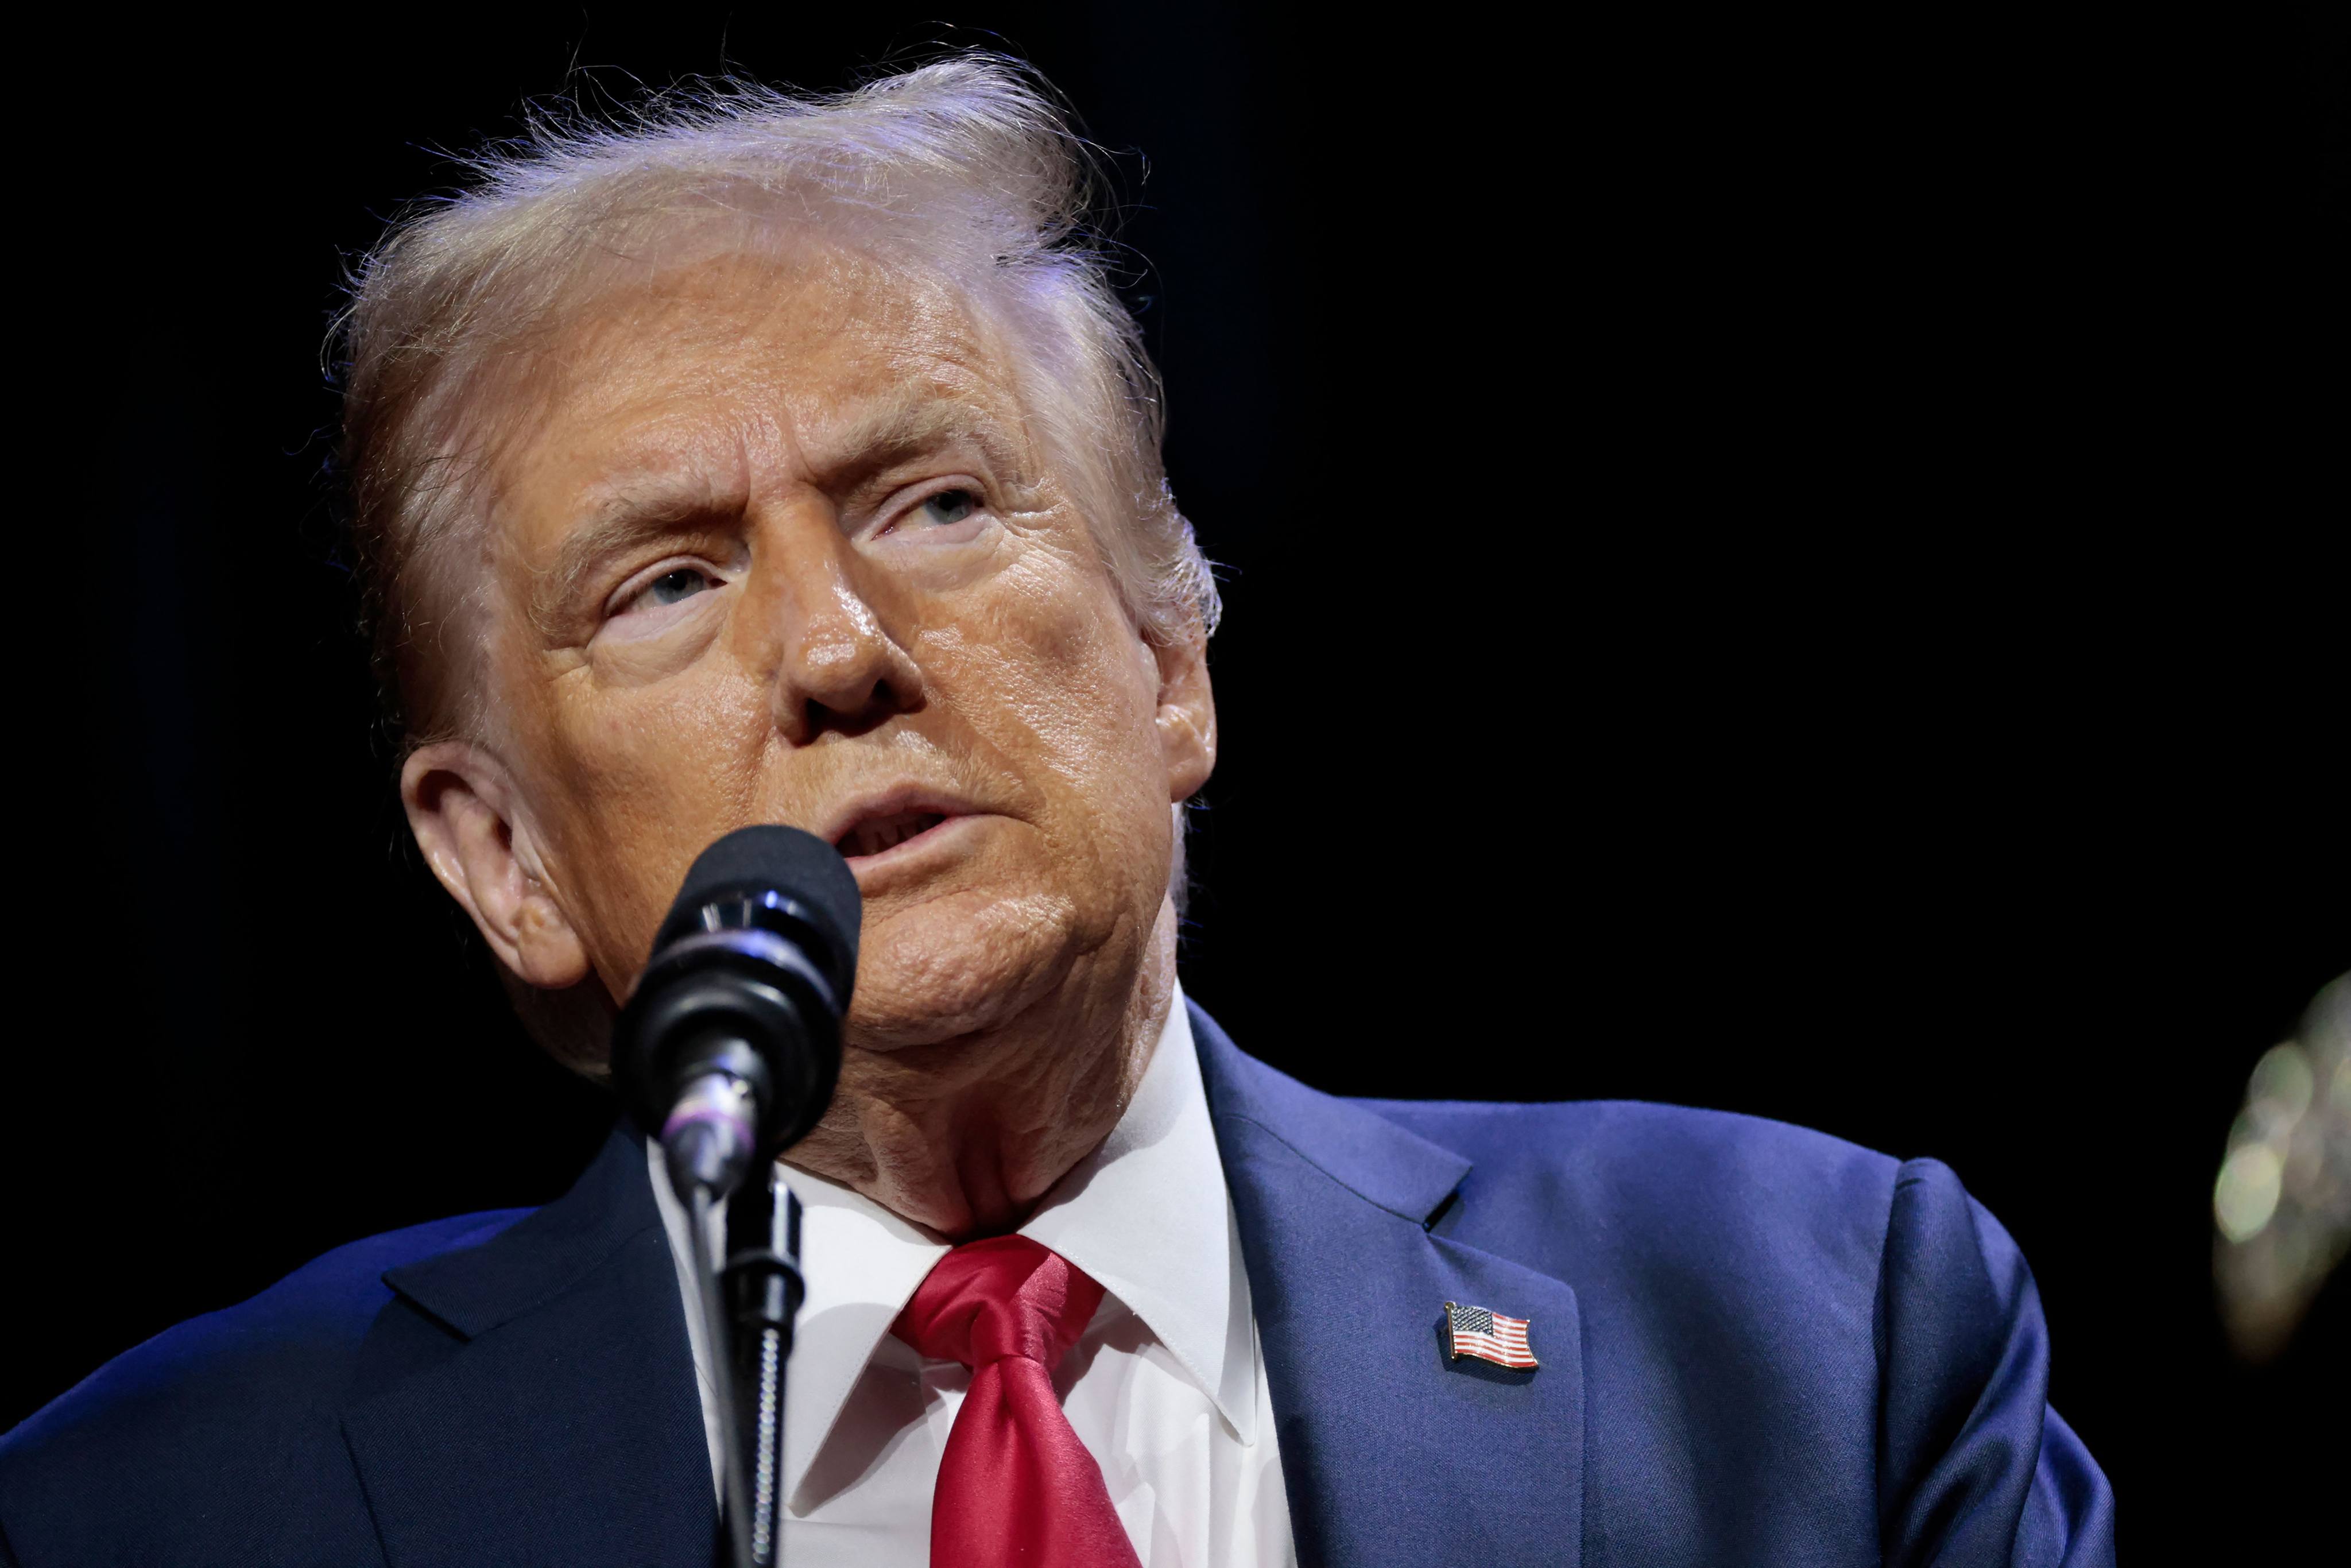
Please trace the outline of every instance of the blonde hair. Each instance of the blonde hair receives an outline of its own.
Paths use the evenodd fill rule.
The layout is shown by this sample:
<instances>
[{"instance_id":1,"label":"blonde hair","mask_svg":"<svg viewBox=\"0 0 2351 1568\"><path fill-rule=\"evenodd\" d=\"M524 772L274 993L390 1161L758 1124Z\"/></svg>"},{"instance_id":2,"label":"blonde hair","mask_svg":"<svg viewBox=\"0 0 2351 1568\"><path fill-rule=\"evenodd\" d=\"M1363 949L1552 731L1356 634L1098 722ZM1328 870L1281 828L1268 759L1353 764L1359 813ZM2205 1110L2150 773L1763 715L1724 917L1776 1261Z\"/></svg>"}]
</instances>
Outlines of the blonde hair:
<instances>
[{"instance_id":1,"label":"blonde hair","mask_svg":"<svg viewBox=\"0 0 2351 1568\"><path fill-rule=\"evenodd\" d=\"M523 137L475 155L467 189L410 213L358 264L338 335L345 367L342 468L377 671L393 723L411 742L464 727L456 712L471 684L449 669L479 581L464 574L458 543L480 527L478 474L499 442L521 438L521 421L496 417L526 390L511 375L586 287L693 234L738 247L800 236L853 244L889 269L941 277L1006 325L1023 403L1140 632L1162 645L1212 632L1220 609L1211 572L1165 480L1160 382L1083 225L1096 183L1092 160L1032 72L1010 59L965 54L829 97L802 97L737 80L653 95L613 117L535 113Z\"/></svg>"}]
</instances>

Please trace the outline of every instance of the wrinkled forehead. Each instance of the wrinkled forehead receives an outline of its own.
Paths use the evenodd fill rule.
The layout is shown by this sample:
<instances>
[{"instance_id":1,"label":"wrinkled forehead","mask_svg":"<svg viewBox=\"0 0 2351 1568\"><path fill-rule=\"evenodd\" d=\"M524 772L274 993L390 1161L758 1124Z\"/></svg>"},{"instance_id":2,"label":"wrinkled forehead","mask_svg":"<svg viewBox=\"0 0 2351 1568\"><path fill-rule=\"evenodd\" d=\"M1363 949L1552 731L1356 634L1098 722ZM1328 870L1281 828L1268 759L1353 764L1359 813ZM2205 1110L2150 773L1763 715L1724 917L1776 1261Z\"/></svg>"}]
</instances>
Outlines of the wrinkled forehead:
<instances>
[{"instance_id":1,"label":"wrinkled forehead","mask_svg":"<svg viewBox=\"0 0 2351 1568\"><path fill-rule=\"evenodd\" d=\"M574 516L621 490L684 472L738 486L820 478L829 468L951 434L969 434L1024 468L1030 446L1010 337L969 292L945 276L893 265L846 248L801 242L682 256L607 277L574 296L505 368L507 436L490 455L494 510L510 517L551 508Z\"/></svg>"}]
</instances>

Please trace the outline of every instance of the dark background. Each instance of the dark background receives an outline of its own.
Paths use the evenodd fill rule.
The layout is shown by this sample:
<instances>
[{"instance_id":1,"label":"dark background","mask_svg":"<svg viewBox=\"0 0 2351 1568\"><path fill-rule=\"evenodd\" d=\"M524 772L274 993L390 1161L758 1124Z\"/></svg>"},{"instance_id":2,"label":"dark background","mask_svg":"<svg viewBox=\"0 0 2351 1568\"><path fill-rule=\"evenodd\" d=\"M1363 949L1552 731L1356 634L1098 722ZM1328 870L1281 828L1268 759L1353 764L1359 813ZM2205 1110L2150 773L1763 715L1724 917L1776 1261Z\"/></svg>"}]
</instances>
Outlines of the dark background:
<instances>
[{"instance_id":1,"label":"dark background","mask_svg":"<svg viewBox=\"0 0 2351 1568\"><path fill-rule=\"evenodd\" d=\"M404 850L322 472L336 410L319 350L343 267L402 202L455 178L441 152L514 131L519 100L726 68L822 89L942 39L1013 48L1041 65L1117 163L1118 236L1139 253L1129 288L1169 381L1176 488L1224 574L1229 617L1214 647L1224 756L1196 821L1186 984L1255 1054L1337 1092L1437 1095L1473 1053L1507 1066L1531 1098L1633 1095L1760 1113L1954 1166L2033 1260L2055 1335L2054 1397L2115 1478L2131 1541L2249 1544L2340 1468L2351 1314L2340 1280L2281 1364L2231 1363L2210 1301L2210 1186L2251 1064L2351 956L2345 800L2344 20L2329 7L2097 26L1948 11L1732 21L1680 7L1628 16L1282 20L1214 6L984 7L934 19L596 6L485 23L483 9L324 25L89 31L45 113L69 155L20 163L17 207L37 221L12 336L61 346L26 367L29 444L16 453L22 908L19 1136L3 1427L170 1322L240 1299L330 1245L434 1216L550 1198L599 1143L610 1108L526 1043L455 917Z\"/></svg>"}]
</instances>

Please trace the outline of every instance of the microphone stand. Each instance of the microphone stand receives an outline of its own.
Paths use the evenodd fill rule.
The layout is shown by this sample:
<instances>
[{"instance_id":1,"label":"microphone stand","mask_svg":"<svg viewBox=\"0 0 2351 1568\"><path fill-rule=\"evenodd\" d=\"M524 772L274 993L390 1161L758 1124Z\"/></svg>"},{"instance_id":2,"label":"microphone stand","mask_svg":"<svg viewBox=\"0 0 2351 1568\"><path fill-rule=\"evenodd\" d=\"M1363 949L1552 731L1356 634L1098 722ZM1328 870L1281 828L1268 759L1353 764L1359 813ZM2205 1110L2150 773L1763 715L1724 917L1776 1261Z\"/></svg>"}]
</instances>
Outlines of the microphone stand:
<instances>
[{"instance_id":1,"label":"microphone stand","mask_svg":"<svg viewBox=\"0 0 2351 1568\"><path fill-rule=\"evenodd\" d=\"M720 1504L716 1558L716 1568L752 1568L745 1458L739 1435L741 1401L731 1378L730 1333L720 1289L721 1273L713 1258L711 1233L716 1212L711 1186L696 1182L686 1185L691 1247L695 1263L695 1292L714 1377L723 1380L716 1408L721 1461Z\"/></svg>"},{"instance_id":2,"label":"microphone stand","mask_svg":"<svg viewBox=\"0 0 2351 1568\"><path fill-rule=\"evenodd\" d=\"M806 1292L799 1267L801 1206L771 1161L765 1180L747 1180L726 1203L725 1267L716 1268L709 1239L715 1211L711 1190L697 1183L690 1187L690 1216L697 1291L715 1375L724 1380L717 1407L723 1477L716 1561L720 1568L779 1568L781 1562L781 1470L786 1366L792 1345L795 1318Z\"/></svg>"},{"instance_id":3,"label":"microphone stand","mask_svg":"<svg viewBox=\"0 0 2351 1568\"><path fill-rule=\"evenodd\" d=\"M728 1532L747 1531L748 1540L735 1542L735 1561L756 1568L776 1568L781 1562L781 1479L787 1363L792 1348L796 1316L806 1294L800 1266L801 1207L773 1160L767 1162L766 1177L747 1179L729 1201L726 1213L726 1260L720 1287L732 1331L732 1391L740 1463L729 1466L729 1479L741 1483L743 1506L727 1510Z\"/></svg>"}]
</instances>

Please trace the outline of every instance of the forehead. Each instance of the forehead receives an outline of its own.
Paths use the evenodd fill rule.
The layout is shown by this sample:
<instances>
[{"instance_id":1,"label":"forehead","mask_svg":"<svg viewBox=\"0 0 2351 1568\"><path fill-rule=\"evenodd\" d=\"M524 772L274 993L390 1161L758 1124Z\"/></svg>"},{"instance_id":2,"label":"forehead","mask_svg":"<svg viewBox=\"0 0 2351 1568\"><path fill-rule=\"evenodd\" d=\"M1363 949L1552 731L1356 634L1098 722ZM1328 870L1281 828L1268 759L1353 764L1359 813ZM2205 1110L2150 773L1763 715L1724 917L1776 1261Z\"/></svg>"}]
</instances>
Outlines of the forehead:
<instances>
[{"instance_id":1,"label":"forehead","mask_svg":"<svg viewBox=\"0 0 2351 1568\"><path fill-rule=\"evenodd\" d=\"M810 248L687 260L601 287L568 308L520 370L525 389L512 434L493 464L501 500L578 505L653 469L724 468L743 484L808 466L883 432L979 422L1015 435L1022 423L1006 340L952 284L839 250Z\"/></svg>"}]
</instances>

